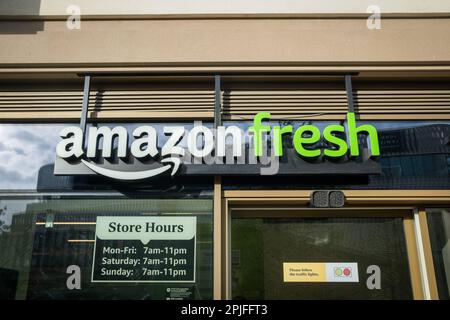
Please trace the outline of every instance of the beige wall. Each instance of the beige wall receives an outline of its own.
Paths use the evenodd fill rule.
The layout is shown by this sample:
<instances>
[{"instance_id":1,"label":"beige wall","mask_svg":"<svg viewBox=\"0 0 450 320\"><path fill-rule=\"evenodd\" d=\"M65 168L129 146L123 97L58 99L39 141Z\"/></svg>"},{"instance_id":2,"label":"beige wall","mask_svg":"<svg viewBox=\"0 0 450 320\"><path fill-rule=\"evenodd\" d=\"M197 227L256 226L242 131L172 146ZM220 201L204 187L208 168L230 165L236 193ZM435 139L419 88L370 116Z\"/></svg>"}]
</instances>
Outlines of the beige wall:
<instances>
[{"instance_id":1,"label":"beige wall","mask_svg":"<svg viewBox=\"0 0 450 320\"><path fill-rule=\"evenodd\" d=\"M79 5L84 15L119 15L123 14L134 15L175 14L216 14L279 13L292 13L305 14L326 13L330 14L341 13L350 13L355 14L366 13L368 6L373 5L378 5L384 13L437 13L450 12L450 1L446 0L344 0L337 1L333 0L212 0L101 0L3 0L0 3L0 15L58 16L67 14L66 10L69 5Z\"/></svg>"},{"instance_id":2,"label":"beige wall","mask_svg":"<svg viewBox=\"0 0 450 320\"><path fill-rule=\"evenodd\" d=\"M256 65L275 66L285 65L292 66L305 65L310 66L347 65L427 65L450 66L450 23L450 19L384 19L381 30L367 30L365 19L229 19L207 20L154 20L82 21L80 30L68 30L64 21L0 21L0 67L39 66L171 66L239 65L252 66Z\"/></svg>"}]
</instances>

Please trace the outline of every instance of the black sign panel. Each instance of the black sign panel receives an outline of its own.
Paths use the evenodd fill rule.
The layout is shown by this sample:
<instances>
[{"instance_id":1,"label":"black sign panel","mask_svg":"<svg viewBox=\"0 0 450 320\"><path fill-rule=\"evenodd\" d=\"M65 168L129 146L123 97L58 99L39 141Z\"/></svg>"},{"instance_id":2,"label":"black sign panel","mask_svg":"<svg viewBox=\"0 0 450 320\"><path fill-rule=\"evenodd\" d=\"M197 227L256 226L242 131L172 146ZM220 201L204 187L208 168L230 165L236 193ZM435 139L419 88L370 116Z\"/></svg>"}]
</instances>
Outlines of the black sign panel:
<instances>
[{"instance_id":1,"label":"black sign panel","mask_svg":"<svg viewBox=\"0 0 450 320\"><path fill-rule=\"evenodd\" d=\"M261 161L253 158L236 159L228 162L224 159L221 163L215 162L210 163L200 162L196 162L197 159L181 159L181 163L175 174L182 176L217 175L299 175L307 176L316 175L360 175L381 174L381 167L378 162L367 157L362 156L356 159L329 159L325 158L308 160L299 157L294 150L287 148L283 157L277 158L267 158ZM89 168L85 163L92 164L97 167L122 173L126 173L145 172L149 170L156 170L166 165L154 159L144 161L135 159L120 159L116 158L112 160L101 159L87 160L67 160L57 157L55 162L54 175L102 175L102 172L96 172ZM170 175L172 171L169 169L161 174Z\"/></svg>"}]
</instances>

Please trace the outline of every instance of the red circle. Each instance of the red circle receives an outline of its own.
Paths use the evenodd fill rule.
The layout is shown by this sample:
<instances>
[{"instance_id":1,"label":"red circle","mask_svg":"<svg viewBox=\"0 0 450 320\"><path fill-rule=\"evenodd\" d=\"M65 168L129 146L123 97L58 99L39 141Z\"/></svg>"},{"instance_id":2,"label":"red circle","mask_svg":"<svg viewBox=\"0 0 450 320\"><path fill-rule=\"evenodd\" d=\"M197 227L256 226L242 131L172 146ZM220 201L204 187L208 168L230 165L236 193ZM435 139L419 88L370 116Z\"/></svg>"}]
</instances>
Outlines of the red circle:
<instances>
[{"instance_id":1,"label":"red circle","mask_svg":"<svg viewBox=\"0 0 450 320\"><path fill-rule=\"evenodd\" d=\"M350 269L348 268L344 268L343 273L345 276L349 276L351 273Z\"/></svg>"}]
</instances>

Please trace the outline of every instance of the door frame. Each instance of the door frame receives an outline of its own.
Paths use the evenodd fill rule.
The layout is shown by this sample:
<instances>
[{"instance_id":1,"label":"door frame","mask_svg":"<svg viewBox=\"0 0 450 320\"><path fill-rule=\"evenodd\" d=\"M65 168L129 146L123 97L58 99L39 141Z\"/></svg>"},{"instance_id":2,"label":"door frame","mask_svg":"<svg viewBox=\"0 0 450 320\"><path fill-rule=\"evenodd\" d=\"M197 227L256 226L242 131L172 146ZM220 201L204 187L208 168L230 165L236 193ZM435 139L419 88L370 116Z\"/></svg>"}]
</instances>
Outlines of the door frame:
<instances>
[{"instance_id":1,"label":"door frame","mask_svg":"<svg viewBox=\"0 0 450 320\"><path fill-rule=\"evenodd\" d=\"M411 270L411 281L414 299L438 299L437 289L430 243L426 221L425 207L441 206L446 205L450 202L450 192L446 190L343 190L346 200L344 209L328 209L328 215L333 211L335 216L339 216L339 210L358 212L363 211L378 215L389 216L389 212L402 213L404 217L405 240L407 241L409 263ZM221 190L220 178L215 180L214 222L214 299L231 299L231 217L236 212L245 210L274 208L288 210L311 210L309 203L312 190Z\"/></svg>"}]
</instances>

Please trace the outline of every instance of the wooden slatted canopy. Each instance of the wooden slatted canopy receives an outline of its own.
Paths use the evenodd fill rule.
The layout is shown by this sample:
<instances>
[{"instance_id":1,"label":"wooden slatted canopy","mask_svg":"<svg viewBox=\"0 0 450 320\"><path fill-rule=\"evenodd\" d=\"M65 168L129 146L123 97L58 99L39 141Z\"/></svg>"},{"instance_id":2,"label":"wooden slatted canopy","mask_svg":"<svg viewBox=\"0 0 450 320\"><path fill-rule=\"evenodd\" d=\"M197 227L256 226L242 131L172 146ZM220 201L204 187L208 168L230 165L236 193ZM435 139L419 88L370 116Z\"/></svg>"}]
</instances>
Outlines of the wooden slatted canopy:
<instances>
[{"instance_id":1,"label":"wooden slatted canopy","mask_svg":"<svg viewBox=\"0 0 450 320\"><path fill-rule=\"evenodd\" d=\"M93 118L104 119L127 118L202 118L209 118L213 116L214 102L214 91L209 90L197 91L134 91L92 90L90 96L88 117ZM15 119L32 118L43 119L47 118L56 119L75 119L80 117L83 95L83 91L31 91L0 92L0 119Z\"/></svg>"},{"instance_id":2,"label":"wooden slatted canopy","mask_svg":"<svg viewBox=\"0 0 450 320\"><path fill-rule=\"evenodd\" d=\"M343 79L324 82L318 81L287 82L270 79L266 81L259 79L234 82L225 80L222 92L222 120L231 120L252 119L257 112L264 111L270 112L273 119L300 120L335 120L344 119L348 109L346 93ZM212 80L208 86L205 82L187 81L173 85L168 80L163 83L141 83L135 85L124 80L116 82L111 86L104 85L99 88L92 88L90 93L88 117L92 119L107 120L153 120L214 120L214 84ZM362 120L450 120L450 82L441 81L435 84L424 80L414 82L402 81L393 82L380 80L360 82L356 80L353 87L355 110ZM51 121L78 120L80 116L83 96L82 84L70 85L51 82L47 84L5 85L0 84L0 121L22 121L47 120Z\"/></svg>"},{"instance_id":3,"label":"wooden slatted canopy","mask_svg":"<svg viewBox=\"0 0 450 320\"><path fill-rule=\"evenodd\" d=\"M257 111L269 111L273 118L283 119L343 119L347 111L347 99L345 90L319 90L289 90L267 91L231 91L223 93L223 114L233 119L244 119L251 118ZM450 90L419 90L415 89L405 90L381 90L373 89L359 90L354 90L355 110L361 118L370 119L450 119Z\"/></svg>"}]
</instances>

